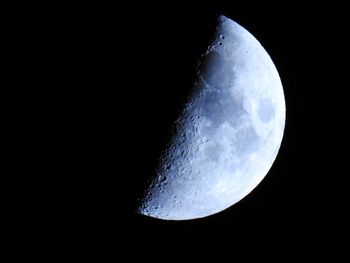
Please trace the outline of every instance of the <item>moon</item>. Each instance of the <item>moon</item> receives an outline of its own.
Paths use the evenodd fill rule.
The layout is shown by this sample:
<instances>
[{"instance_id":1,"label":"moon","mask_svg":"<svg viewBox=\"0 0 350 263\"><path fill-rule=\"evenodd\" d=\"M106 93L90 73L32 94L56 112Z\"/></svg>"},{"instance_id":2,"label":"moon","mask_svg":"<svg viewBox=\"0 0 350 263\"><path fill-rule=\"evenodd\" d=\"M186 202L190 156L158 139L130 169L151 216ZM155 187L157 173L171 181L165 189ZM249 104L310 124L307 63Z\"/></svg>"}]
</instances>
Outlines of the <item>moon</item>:
<instances>
[{"instance_id":1,"label":"moon","mask_svg":"<svg viewBox=\"0 0 350 263\"><path fill-rule=\"evenodd\" d=\"M247 195L259 184L269 171L276 157L282 141L285 123L285 103L283 89L279 75L269 55L254 36L241 26L225 16L220 16L217 21L216 31L211 44L202 56L194 86L194 90L175 123L175 132L161 157L154 177L148 187L137 211L143 215L166 220L187 220L205 217L223 211L239 201Z\"/></svg>"}]
</instances>

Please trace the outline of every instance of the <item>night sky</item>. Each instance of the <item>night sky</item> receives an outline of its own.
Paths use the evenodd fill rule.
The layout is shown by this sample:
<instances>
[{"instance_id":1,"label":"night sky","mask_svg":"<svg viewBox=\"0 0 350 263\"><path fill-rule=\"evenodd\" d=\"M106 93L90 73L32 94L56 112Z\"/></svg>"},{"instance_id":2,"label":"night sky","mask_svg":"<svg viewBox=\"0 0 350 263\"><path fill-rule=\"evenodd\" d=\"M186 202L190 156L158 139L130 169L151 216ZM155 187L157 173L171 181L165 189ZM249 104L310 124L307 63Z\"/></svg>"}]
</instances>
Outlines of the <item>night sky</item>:
<instances>
[{"instance_id":1,"label":"night sky","mask_svg":"<svg viewBox=\"0 0 350 263\"><path fill-rule=\"evenodd\" d=\"M64 126L56 125L59 135L55 142L62 150L57 183L62 187L55 203L61 212L54 213L56 231L69 243L109 249L114 247L131 248L136 252L140 246L158 247L170 242L181 244L222 242L227 239L232 248L241 243L256 246L262 245L270 238L278 245L296 239L298 244L305 244L319 237L315 214L318 207L314 182L319 178L314 169L315 133L314 127L316 86L311 84L315 75L314 64L319 50L315 44L322 35L317 7L309 8L302 6L282 3L270 6L252 4L240 5L228 0L225 4L204 4L197 6L187 4L145 4L133 3L110 6L98 6L91 5L51 8L38 23L48 35L44 46L48 51L48 60L57 61L56 70L44 74L50 83L54 82L54 93L58 107L55 115ZM160 154L171 135L171 128L184 102L191 91L196 64L200 55L206 47L215 26L216 16L222 14L237 22L255 36L270 55L280 75L286 99L286 120L285 133L278 156L266 177L248 196L227 210L209 217L195 220L175 222L159 220L139 215L134 212L136 202L148 178L152 175Z\"/></svg>"},{"instance_id":2,"label":"night sky","mask_svg":"<svg viewBox=\"0 0 350 263\"><path fill-rule=\"evenodd\" d=\"M163 12L153 10L136 12L130 18L126 17L122 31L126 30L127 37L122 41L130 53L130 57L123 52L122 58L126 81L121 85L117 82L118 90L115 94L118 99L116 119L111 113L112 128L119 129L119 120L125 123L122 142L115 137L116 153L120 151L124 153L121 160L116 156L117 166L110 171L115 171L124 184L116 188L122 192L118 206L126 207L126 212L111 213L118 218L122 217L124 223L119 226L123 229L128 228L135 238L146 238L158 235L165 239L171 236L183 239L214 235L235 236L242 238L259 233L275 235L279 237L291 235L304 235L304 229L313 228L308 216L312 211L312 204L309 195L308 183L313 176L308 158L312 134L312 119L313 113L312 88L306 84L307 72L312 59L308 51L312 48L309 17L298 9L298 19L294 19L295 14L289 14L288 6L282 6L279 12L267 8L252 10L227 5L197 8L165 7ZM202 219L185 222L168 222L137 215L132 212L133 198L141 190L145 180L151 175L160 153L171 134L171 127L182 104L191 90L194 67L200 55L206 47L215 24L216 14L223 14L239 23L254 35L269 53L279 72L284 89L287 108L285 133L281 148L273 167L259 186L244 199L232 207L218 214ZM122 183L117 179L116 186ZM127 204L123 203L127 196Z\"/></svg>"}]
</instances>

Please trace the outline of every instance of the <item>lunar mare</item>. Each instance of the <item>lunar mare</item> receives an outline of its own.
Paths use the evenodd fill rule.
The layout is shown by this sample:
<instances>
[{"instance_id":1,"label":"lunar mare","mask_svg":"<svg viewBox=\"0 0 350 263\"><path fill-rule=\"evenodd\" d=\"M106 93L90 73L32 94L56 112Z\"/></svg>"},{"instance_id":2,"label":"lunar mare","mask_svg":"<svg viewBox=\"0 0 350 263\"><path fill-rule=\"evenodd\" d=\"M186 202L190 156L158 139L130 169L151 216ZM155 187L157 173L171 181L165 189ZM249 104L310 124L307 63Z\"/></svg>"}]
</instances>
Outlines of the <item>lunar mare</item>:
<instances>
[{"instance_id":1,"label":"lunar mare","mask_svg":"<svg viewBox=\"0 0 350 263\"><path fill-rule=\"evenodd\" d=\"M276 157L282 140L285 122L285 103L282 85L277 71L270 57L258 41L246 29L224 16L220 16L213 41L202 57L193 93L176 122L176 131L161 159L155 175L138 209L139 213L152 217L169 220L184 220L205 217L219 212L231 206L243 198L257 186L269 171Z\"/></svg>"}]
</instances>

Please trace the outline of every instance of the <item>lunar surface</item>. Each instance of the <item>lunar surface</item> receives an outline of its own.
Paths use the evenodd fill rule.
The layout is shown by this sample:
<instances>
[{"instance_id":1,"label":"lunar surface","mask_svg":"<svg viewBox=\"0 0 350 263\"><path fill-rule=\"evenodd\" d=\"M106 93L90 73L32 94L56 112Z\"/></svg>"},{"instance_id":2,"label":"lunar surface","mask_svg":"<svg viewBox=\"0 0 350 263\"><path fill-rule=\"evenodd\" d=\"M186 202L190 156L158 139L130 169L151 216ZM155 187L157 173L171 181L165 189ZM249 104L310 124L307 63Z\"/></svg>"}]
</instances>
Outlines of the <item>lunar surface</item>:
<instances>
[{"instance_id":1,"label":"lunar surface","mask_svg":"<svg viewBox=\"0 0 350 263\"><path fill-rule=\"evenodd\" d=\"M277 71L270 57L258 41L245 29L225 16L220 16L212 43L202 57L197 74L197 80L194 84L194 90L175 124L176 128L174 135L162 156L154 177L138 209L139 213L156 218L168 220L185 220L205 217L221 211L231 206L243 198L257 186L269 171L276 157L282 140L285 122L285 103L282 85Z\"/></svg>"}]
</instances>

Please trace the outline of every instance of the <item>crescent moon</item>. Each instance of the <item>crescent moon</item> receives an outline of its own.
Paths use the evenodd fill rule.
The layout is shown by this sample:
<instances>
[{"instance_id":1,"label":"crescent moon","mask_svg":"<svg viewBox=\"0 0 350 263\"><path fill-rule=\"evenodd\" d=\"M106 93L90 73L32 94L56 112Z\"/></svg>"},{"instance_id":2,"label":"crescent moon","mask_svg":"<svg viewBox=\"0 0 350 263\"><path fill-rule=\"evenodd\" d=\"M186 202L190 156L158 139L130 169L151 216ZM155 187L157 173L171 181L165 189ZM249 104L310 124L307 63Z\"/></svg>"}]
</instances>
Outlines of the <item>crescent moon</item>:
<instances>
[{"instance_id":1,"label":"crescent moon","mask_svg":"<svg viewBox=\"0 0 350 263\"><path fill-rule=\"evenodd\" d=\"M185 220L205 217L223 211L239 201L251 192L267 174L275 159L281 144L285 123L285 101L280 77L269 55L254 36L241 26L225 16L219 16L214 39L202 57L194 87L194 91L175 124L176 130L166 150L162 155L155 176L151 182L137 211L147 216L168 220Z\"/></svg>"}]
</instances>

